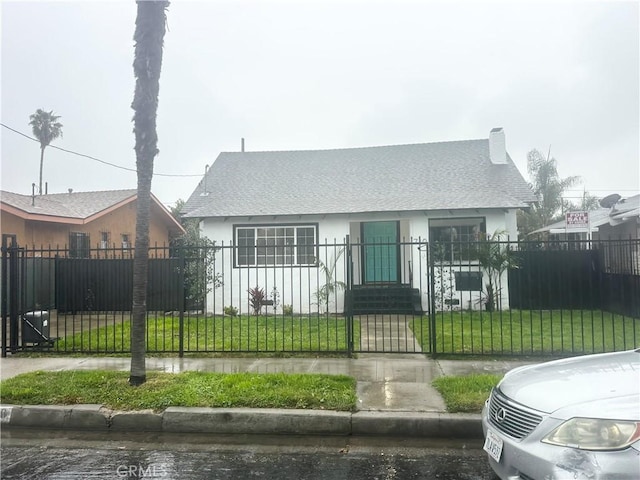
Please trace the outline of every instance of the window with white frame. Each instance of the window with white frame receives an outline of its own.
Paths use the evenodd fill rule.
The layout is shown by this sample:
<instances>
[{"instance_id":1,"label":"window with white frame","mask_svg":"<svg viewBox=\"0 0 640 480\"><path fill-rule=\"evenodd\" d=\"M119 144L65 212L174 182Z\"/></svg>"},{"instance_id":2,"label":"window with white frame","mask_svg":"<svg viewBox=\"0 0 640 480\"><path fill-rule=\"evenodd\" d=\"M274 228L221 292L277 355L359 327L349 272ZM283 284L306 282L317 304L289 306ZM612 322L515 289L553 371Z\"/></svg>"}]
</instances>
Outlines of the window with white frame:
<instances>
[{"instance_id":1,"label":"window with white frame","mask_svg":"<svg viewBox=\"0 0 640 480\"><path fill-rule=\"evenodd\" d=\"M100 249L107 249L109 245L109 232L105 231L101 231L100 234L100 246L99 244Z\"/></svg>"},{"instance_id":2,"label":"window with white frame","mask_svg":"<svg viewBox=\"0 0 640 480\"><path fill-rule=\"evenodd\" d=\"M483 217L472 217L470 218L461 218L433 219L429 221L429 241L432 245L432 250L436 261L449 262L455 262L465 260L472 260L478 256L476 254L479 241L484 239L486 235L486 219Z\"/></svg>"},{"instance_id":3,"label":"window with white frame","mask_svg":"<svg viewBox=\"0 0 640 480\"><path fill-rule=\"evenodd\" d=\"M314 265L316 260L317 225L258 225L254 226L235 226L235 238L237 247L236 254L236 266L265 266L288 265Z\"/></svg>"},{"instance_id":4,"label":"window with white frame","mask_svg":"<svg viewBox=\"0 0 640 480\"><path fill-rule=\"evenodd\" d=\"M122 233L121 236L122 249L129 249L131 248L130 239L130 235L127 233Z\"/></svg>"}]
</instances>

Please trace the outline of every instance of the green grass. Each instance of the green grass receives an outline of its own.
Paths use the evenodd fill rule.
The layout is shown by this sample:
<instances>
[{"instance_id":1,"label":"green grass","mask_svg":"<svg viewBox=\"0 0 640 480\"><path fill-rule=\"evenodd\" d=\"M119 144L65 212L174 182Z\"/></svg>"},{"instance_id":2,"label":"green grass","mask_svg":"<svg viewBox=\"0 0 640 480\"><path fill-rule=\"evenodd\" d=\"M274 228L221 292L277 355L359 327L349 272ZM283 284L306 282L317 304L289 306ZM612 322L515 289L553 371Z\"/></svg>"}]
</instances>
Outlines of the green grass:
<instances>
[{"instance_id":1,"label":"green grass","mask_svg":"<svg viewBox=\"0 0 640 480\"><path fill-rule=\"evenodd\" d=\"M183 346L184 352L347 352L346 323L343 318L327 317L295 317L249 316L227 317L217 316L215 317L185 317L183 324L184 333ZM74 352L116 353L130 351L130 320L125 320L65 337L56 342L55 349L59 351ZM158 316L147 319L147 352L180 352L180 319L172 316Z\"/></svg>"},{"instance_id":2,"label":"green grass","mask_svg":"<svg viewBox=\"0 0 640 480\"><path fill-rule=\"evenodd\" d=\"M354 411L356 406L356 383L353 378L342 375L308 374L273 374L184 372L179 374L148 372L146 383L138 387L131 387L128 383L128 371L87 371L33 372L20 375L0 382L3 404L42 405L100 404L112 409L123 410L152 409L159 412L170 406L199 407L224 407L318 409L345 411Z\"/></svg>"},{"instance_id":3,"label":"green grass","mask_svg":"<svg viewBox=\"0 0 640 480\"><path fill-rule=\"evenodd\" d=\"M513 310L493 313L479 311L449 312L440 312L436 314L436 330L438 334L436 344L436 353L450 354L551 355L594 353L631 349L640 345L640 320L610 313L598 311L565 310L559 311L526 311ZM425 350L430 350L429 325L429 318L425 317L413 319L411 327L417 339Z\"/></svg>"},{"instance_id":4,"label":"green grass","mask_svg":"<svg viewBox=\"0 0 640 480\"><path fill-rule=\"evenodd\" d=\"M512 310L500 312L470 311L440 312L436 314L436 353L444 355L500 355L555 356L625 350L640 346L640 320L600 311L565 310L559 311L528 311ZM187 354L219 354L223 353L276 354L310 353L345 354L348 350L345 318L321 316L243 316L234 317L184 317L183 351ZM102 353L107 354L126 353L130 351L130 320L118 322L96 322L82 332L56 340L54 351L73 353ZM178 317L160 315L147 319L147 349L150 354L180 352L180 327ZM414 318L410 325L424 352L431 352L428 316ZM360 322L354 320L354 344L359 345Z\"/></svg>"},{"instance_id":5,"label":"green grass","mask_svg":"<svg viewBox=\"0 0 640 480\"><path fill-rule=\"evenodd\" d=\"M501 375L487 374L473 374L462 376L445 376L435 379L431 384L441 393L446 405L447 411L451 413L479 413L490 394L491 390L499 381L502 377Z\"/></svg>"}]
</instances>

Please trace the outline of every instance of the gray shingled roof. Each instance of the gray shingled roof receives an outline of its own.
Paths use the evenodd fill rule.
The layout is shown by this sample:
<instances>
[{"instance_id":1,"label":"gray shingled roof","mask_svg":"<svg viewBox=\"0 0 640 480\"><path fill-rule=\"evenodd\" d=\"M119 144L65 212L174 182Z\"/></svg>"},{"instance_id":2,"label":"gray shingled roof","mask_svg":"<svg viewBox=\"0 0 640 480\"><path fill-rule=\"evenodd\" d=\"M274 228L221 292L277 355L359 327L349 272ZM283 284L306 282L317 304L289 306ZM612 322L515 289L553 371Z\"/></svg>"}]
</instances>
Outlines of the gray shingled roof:
<instances>
[{"instance_id":1,"label":"gray shingled roof","mask_svg":"<svg viewBox=\"0 0 640 480\"><path fill-rule=\"evenodd\" d=\"M253 152L221 153L186 203L183 211L187 217L214 217L345 213L483 208L507 208L522 207L537 200L526 182L509 157L504 165L493 165L489 158L489 140L483 139L422 144L309 151ZM202 195L205 188L209 195Z\"/></svg>"},{"instance_id":2,"label":"gray shingled roof","mask_svg":"<svg viewBox=\"0 0 640 480\"><path fill-rule=\"evenodd\" d=\"M621 222L626 221L634 217L640 217L640 195L635 195L630 197L621 199L615 204L611 210L611 220Z\"/></svg>"},{"instance_id":3,"label":"gray shingled roof","mask_svg":"<svg viewBox=\"0 0 640 480\"><path fill-rule=\"evenodd\" d=\"M55 216L81 219L85 219L125 200L137 195L137 191L133 189L125 190L102 191L92 192L80 192L40 195L36 195L33 204L31 195L23 195L4 191L0 192L1 202L31 214Z\"/></svg>"}]
</instances>

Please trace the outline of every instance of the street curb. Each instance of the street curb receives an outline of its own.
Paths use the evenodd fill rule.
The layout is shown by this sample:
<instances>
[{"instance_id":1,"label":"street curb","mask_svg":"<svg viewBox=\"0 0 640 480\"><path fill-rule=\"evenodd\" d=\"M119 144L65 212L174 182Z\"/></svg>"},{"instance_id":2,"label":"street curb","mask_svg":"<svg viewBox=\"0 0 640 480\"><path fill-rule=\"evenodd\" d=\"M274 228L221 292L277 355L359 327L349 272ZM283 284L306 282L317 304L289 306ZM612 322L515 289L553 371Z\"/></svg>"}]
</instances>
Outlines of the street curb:
<instances>
[{"instance_id":1,"label":"street curb","mask_svg":"<svg viewBox=\"0 0 640 480\"><path fill-rule=\"evenodd\" d=\"M410 412L360 411L355 413L319 410L227 408L198 408L170 407L158 414L148 410L130 412L114 411L99 405L54 406L0 405L0 424L3 429L24 428L132 432L195 433L223 434L324 435L347 436L351 435L374 436L390 436L461 439L483 439L481 417L477 414L461 414Z\"/></svg>"},{"instance_id":2,"label":"street curb","mask_svg":"<svg viewBox=\"0 0 640 480\"><path fill-rule=\"evenodd\" d=\"M153 412L152 410L146 410L142 411L111 411L110 418L109 430L120 432L163 432L162 424L163 422L162 414Z\"/></svg>"},{"instance_id":3,"label":"street curb","mask_svg":"<svg viewBox=\"0 0 640 480\"><path fill-rule=\"evenodd\" d=\"M337 435L348 435L351 427L351 413L345 412L314 410L265 409L230 409L169 407L163 414L163 431L185 433L190 432L207 433L280 434Z\"/></svg>"},{"instance_id":4,"label":"street curb","mask_svg":"<svg viewBox=\"0 0 640 480\"><path fill-rule=\"evenodd\" d=\"M440 438L483 439L483 434L480 414L417 413L411 412L379 412L361 411L352 415L352 435L380 435L413 437Z\"/></svg>"},{"instance_id":5,"label":"street curb","mask_svg":"<svg viewBox=\"0 0 640 480\"><path fill-rule=\"evenodd\" d=\"M18 427L55 429L107 431L109 427L108 417L104 413L109 411L98 404L80 404L82 405L59 406L46 406L42 405L28 406L0 405L0 425L4 428Z\"/></svg>"}]
</instances>

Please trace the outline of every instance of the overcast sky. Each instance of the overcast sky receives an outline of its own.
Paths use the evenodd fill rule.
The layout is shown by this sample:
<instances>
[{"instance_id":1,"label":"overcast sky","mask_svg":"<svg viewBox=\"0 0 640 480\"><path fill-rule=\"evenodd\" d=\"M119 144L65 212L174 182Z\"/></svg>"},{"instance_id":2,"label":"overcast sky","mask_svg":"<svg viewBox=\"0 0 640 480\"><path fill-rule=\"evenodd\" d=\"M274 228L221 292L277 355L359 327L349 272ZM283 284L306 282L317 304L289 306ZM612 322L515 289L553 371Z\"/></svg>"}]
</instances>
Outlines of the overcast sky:
<instances>
[{"instance_id":1,"label":"overcast sky","mask_svg":"<svg viewBox=\"0 0 640 480\"><path fill-rule=\"evenodd\" d=\"M348 2L198 1L176 0L170 5L161 79L158 129L160 154L156 159L152 191L165 205L190 196L205 169L222 151L239 151L242 136L249 151L341 148L487 138L491 127L505 128L507 149L526 179L526 153L534 147L556 158L561 176L580 175L584 182L569 194L578 196L583 188L599 196L615 192L628 196L640 191L639 2L538 2L510 4L503 2ZM133 1L2 2L1 120L5 125L32 136L28 116L39 108L60 114L64 135L54 145L135 170L132 102L134 87L132 64L136 7ZM136 188L136 174L50 148L45 151L44 177L49 193ZM2 127L2 189L28 195L39 174L39 144ZM197 175L192 177L166 177L158 174ZM260 185L237 185L237 189L256 188Z\"/></svg>"}]
</instances>

